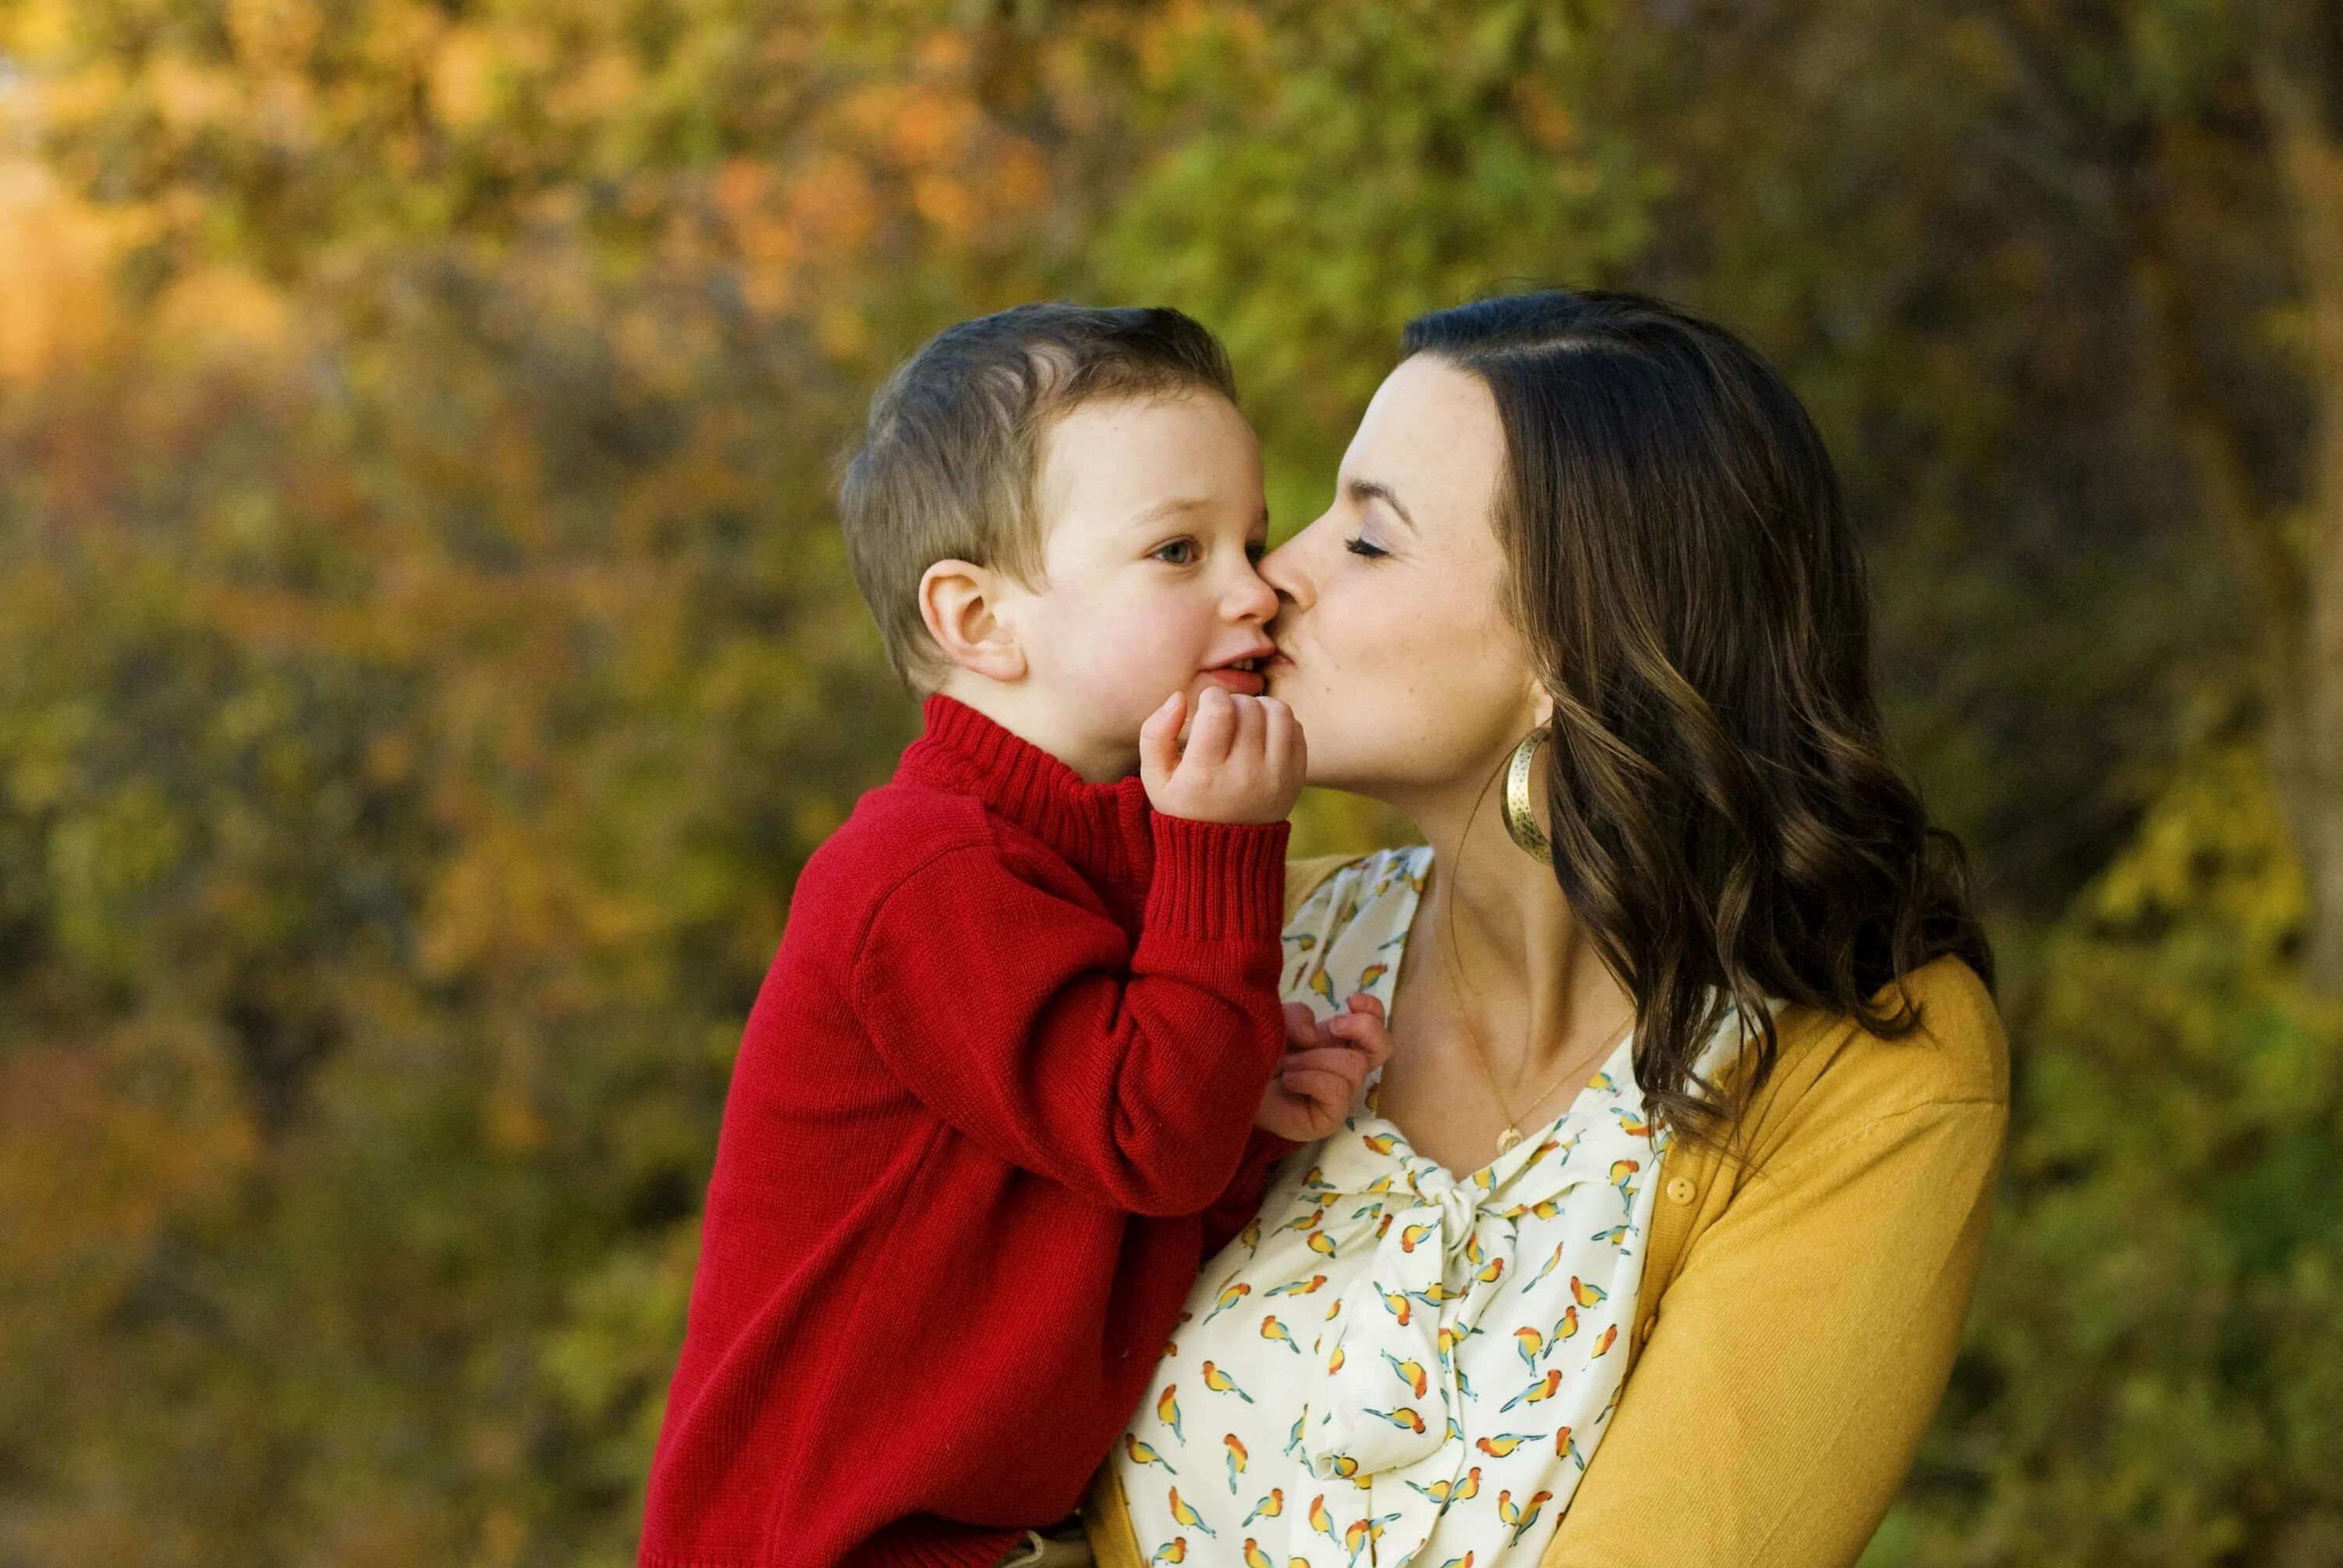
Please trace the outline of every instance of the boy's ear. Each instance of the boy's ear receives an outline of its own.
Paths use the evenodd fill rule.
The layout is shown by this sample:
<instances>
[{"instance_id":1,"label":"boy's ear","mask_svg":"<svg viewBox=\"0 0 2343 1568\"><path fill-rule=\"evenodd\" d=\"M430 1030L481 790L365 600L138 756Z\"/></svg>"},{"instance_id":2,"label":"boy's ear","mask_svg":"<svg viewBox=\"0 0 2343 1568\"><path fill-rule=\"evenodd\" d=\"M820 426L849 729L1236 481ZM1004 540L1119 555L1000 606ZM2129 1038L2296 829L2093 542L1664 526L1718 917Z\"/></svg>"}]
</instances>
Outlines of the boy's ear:
<instances>
[{"instance_id":1,"label":"boy's ear","mask_svg":"<svg viewBox=\"0 0 2343 1568\"><path fill-rule=\"evenodd\" d=\"M945 658L954 666L1003 683L1021 679L1026 672L1026 658L1012 630L999 612L1006 582L995 570L963 560L943 559L928 567L918 586L918 602L923 623Z\"/></svg>"}]
</instances>

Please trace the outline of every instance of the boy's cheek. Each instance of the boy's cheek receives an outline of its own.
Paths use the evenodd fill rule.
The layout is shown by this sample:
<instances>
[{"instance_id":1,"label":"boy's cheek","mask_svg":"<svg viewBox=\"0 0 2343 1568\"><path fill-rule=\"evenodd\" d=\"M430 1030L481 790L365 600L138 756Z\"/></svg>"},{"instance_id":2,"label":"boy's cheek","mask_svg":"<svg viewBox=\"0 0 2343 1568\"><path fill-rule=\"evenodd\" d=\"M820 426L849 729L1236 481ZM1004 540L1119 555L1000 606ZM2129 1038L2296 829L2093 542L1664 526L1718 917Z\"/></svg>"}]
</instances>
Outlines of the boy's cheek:
<instances>
[{"instance_id":1,"label":"boy's cheek","mask_svg":"<svg viewBox=\"0 0 2343 1568\"><path fill-rule=\"evenodd\" d=\"M1212 606L1196 606L1193 597L1159 591L1124 595L1091 607L1067 630L1076 635L1064 651L1069 667L1079 670L1096 709L1111 709L1138 723L1175 689L1197 696L1205 681L1200 671L1212 633Z\"/></svg>"}]
</instances>

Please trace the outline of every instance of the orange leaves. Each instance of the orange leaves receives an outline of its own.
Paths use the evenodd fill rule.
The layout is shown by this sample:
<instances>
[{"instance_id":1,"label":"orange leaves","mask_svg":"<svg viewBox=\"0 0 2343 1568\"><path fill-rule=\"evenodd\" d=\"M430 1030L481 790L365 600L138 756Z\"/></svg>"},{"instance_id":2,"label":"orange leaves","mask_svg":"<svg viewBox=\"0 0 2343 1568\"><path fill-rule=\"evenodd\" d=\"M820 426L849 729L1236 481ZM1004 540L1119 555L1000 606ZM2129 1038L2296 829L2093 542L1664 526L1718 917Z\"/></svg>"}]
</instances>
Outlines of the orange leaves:
<instances>
[{"instance_id":1,"label":"orange leaves","mask_svg":"<svg viewBox=\"0 0 2343 1568\"><path fill-rule=\"evenodd\" d=\"M855 272L909 251L943 256L1001 243L1015 225L1045 210L1054 192L1049 163L1040 146L1000 125L980 99L974 55L964 35L944 30L926 36L899 65L872 73L813 107L787 146L729 159L710 183L710 195L740 265L744 293L762 313L801 313L814 325L819 341L836 357L851 357L862 349L867 325L851 299Z\"/></svg>"},{"instance_id":2,"label":"orange leaves","mask_svg":"<svg viewBox=\"0 0 2343 1568\"><path fill-rule=\"evenodd\" d=\"M866 246L880 218L879 199L864 165L845 153L831 153L815 156L802 171L788 178L782 186L780 215L797 241L800 253L852 252Z\"/></svg>"},{"instance_id":3,"label":"orange leaves","mask_svg":"<svg viewBox=\"0 0 2343 1568\"><path fill-rule=\"evenodd\" d=\"M86 362L119 323L110 289L116 226L65 195L45 170L26 162L12 160L0 165L0 388L39 380Z\"/></svg>"},{"instance_id":4,"label":"orange leaves","mask_svg":"<svg viewBox=\"0 0 2343 1568\"><path fill-rule=\"evenodd\" d=\"M840 118L900 168L910 171L933 170L962 162L981 128L981 115L965 95L964 82L948 78L929 77L906 83L882 83L864 89L849 101Z\"/></svg>"},{"instance_id":5,"label":"orange leaves","mask_svg":"<svg viewBox=\"0 0 2343 1568\"><path fill-rule=\"evenodd\" d=\"M158 301L147 324L155 347L190 367L204 368L236 367L247 370L272 363L294 347L295 330L292 310L284 295L243 268L223 265L202 267L174 280Z\"/></svg>"},{"instance_id":6,"label":"orange leaves","mask_svg":"<svg viewBox=\"0 0 2343 1568\"><path fill-rule=\"evenodd\" d=\"M13 1049L0 1055L0 1211L9 1217L0 1232L0 1302L38 1303L46 1326L15 1322L16 1312L0 1308L0 1341L19 1354L32 1342L114 1309L161 1230L196 1217L216 1217L256 1158L255 1130L193 1020L156 1020L118 1027L95 1038Z\"/></svg>"}]
</instances>

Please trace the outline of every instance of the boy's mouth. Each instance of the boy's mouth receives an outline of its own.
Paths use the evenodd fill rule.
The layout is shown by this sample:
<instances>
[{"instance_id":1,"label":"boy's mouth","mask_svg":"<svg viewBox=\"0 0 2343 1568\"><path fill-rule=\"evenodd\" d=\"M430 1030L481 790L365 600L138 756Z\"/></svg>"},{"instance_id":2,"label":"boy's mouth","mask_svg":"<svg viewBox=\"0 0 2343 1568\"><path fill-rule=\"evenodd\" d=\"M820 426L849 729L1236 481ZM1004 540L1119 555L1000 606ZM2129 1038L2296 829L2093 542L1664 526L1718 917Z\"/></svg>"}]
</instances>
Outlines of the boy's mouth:
<instances>
[{"instance_id":1,"label":"boy's mouth","mask_svg":"<svg viewBox=\"0 0 2343 1568\"><path fill-rule=\"evenodd\" d=\"M1261 695L1266 689L1265 670L1275 652L1274 647L1265 647L1204 670L1204 674L1231 690L1247 695Z\"/></svg>"}]
</instances>

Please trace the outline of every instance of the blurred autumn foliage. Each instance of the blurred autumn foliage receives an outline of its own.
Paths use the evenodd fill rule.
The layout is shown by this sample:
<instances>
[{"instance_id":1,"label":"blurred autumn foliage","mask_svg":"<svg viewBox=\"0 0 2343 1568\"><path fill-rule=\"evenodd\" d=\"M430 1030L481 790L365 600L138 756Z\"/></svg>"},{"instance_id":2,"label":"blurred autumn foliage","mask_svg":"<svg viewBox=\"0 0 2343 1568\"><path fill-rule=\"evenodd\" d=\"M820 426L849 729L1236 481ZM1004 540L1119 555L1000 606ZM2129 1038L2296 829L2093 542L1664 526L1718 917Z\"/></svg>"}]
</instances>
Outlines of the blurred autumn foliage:
<instances>
[{"instance_id":1,"label":"blurred autumn foliage","mask_svg":"<svg viewBox=\"0 0 2343 1568\"><path fill-rule=\"evenodd\" d=\"M728 1066L802 860L914 729L844 572L827 505L829 463L886 367L942 322L1036 296L1178 303L1227 335L1267 447L1281 523L1307 519L1408 316L1493 288L1546 280L1654 288L1735 324L1787 368L1829 432L1873 541L1883 687L1903 754L1980 857L2010 979L2020 1101L1993 1257L1946 1411L1869 1563L2343 1563L2343 21L2315 0L1357 0L1357 4L869 0L0 0L0 1566L630 1563L641 1482L680 1324ZM1341 799L1310 800L1305 839L1361 842L1392 825Z\"/></svg>"}]
</instances>

